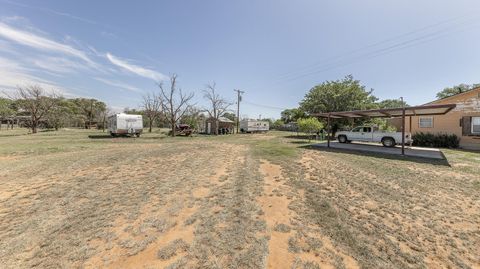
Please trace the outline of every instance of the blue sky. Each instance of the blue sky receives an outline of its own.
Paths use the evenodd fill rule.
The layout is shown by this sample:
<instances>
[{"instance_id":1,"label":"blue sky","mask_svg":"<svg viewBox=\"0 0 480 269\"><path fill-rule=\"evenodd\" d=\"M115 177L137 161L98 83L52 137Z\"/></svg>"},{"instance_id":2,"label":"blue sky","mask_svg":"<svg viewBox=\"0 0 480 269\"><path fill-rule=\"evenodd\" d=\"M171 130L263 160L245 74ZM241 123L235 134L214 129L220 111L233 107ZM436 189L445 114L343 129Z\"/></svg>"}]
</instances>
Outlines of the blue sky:
<instances>
[{"instance_id":1,"label":"blue sky","mask_svg":"<svg viewBox=\"0 0 480 269\"><path fill-rule=\"evenodd\" d=\"M311 87L326 80L335 80L351 74L382 99L404 97L409 104L421 104L432 100L437 92L445 87L463 83L480 83L480 2L463 0L453 1L386 1L382 0L306 1L267 0L263 1L48 1L0 0L0 86L6 93L18 85L39 84L48 89L53 88L67 96L82 96L100 99L115 109L139 107L143 94L157 90L155 82L163 80L173 73L178 74L182 90L195 92L198 105L205 106L201 91L207 83L215 81L221 94L232 102L236 99L233 89L244 89L245 93L241 107L241 115L279 118L281 109L295 107Z\"/></svg>"}]
</instances>

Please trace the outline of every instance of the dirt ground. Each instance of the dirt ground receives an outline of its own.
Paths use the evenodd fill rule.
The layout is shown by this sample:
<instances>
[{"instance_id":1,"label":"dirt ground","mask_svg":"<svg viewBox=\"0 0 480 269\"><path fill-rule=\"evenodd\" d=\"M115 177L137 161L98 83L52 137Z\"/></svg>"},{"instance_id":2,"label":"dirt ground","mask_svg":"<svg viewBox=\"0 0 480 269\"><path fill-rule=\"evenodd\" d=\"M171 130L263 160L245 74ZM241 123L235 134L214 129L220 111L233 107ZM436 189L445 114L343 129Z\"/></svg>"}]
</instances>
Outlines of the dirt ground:
<instances>
[{"instance_id":1,"label":"dirt ground","mask_svg":"<svg viewBox=\"0 0 480 269\"><path fill-rule=\"evenodd\" d=\"M287 138L289 134L277 132L267 134L208 137L166 138L159 133L148 134L141 138L109 138L93 131L63 130L64 131L29 135L0 133L0 268L312 268L480 268L480 153L445 149L448 162L395 158L384 156L311 149L306 141Z\"/></svg>"}]
</instances>

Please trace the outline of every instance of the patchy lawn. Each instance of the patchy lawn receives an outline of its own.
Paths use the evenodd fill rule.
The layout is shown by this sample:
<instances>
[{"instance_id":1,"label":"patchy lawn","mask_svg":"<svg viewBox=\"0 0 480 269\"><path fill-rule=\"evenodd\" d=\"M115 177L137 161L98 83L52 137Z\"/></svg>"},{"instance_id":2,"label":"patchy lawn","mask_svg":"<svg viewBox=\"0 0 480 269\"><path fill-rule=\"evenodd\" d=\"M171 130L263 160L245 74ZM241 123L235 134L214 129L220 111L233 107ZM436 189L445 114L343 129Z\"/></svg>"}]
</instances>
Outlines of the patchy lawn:
<instances>
[{"instance_id":1,"label":"patchy lawn","mask_svg":"<svg viewBox=\"0 0 480 269\"><path fill-rule=\"evenodd\" d=\"M310 149L306 141L291 138L288 133L276 132L255 135L209 136L167 138L159 132L136 138L110 138L101 132L85 130L66 130L28 135L24 130L0 131L0 264L5 268L267 268L480 268L480 153L456 150L445 150L449 163L416 159L388 158Z\"/></svg>"}]
</instances>

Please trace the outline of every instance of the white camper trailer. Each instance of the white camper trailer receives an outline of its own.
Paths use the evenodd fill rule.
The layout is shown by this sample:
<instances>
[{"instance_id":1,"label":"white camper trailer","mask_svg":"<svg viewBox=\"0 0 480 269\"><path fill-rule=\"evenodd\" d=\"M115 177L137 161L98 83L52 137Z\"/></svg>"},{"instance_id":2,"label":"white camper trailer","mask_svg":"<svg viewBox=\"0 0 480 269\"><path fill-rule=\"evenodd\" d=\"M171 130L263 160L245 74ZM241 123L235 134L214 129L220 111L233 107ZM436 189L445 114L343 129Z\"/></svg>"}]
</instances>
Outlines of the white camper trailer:
<instances>
[{"instance_id":1,"label":"white camper trailer","mask_svg":"<svg viewBox=\"0 0 480 269\"><path fill-rule=\"evenodd\" d=\"M243 133L264 132L267 132L269 129L269 123L268 121L254 120L243 120L241 121L240 122L240 131Z\"/></svg>"},{"instance_id":2,"label":"white camper trailer","mask_svg":"<svg viewBox=\"0 0 480 269\"><path fill-rule=\"evenodd\" d=\"M139 137L143 130L143 120L142 115L134 115L121 113L117 114L108 117L108 130L111 136L124 135L130 135Z\"/></svg>"}]
</instances>

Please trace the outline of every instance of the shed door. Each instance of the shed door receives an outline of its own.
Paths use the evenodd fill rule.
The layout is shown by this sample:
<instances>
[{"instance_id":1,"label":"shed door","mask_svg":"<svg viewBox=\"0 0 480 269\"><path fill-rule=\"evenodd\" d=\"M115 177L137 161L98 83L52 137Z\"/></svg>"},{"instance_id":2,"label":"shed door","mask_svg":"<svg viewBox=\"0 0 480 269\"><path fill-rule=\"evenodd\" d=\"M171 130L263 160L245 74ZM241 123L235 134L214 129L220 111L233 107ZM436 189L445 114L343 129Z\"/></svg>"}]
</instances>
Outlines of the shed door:
<instances>
[{"instance_id":1,"label":"shed door","mask_svg":"<svg viewBox=\"0 0 480 269\"><path fill-rule=\"evenodd\" d=\"M208 122L207 125L207 134L211 134L211 122Z\"/></svg>"}]
</instances>

